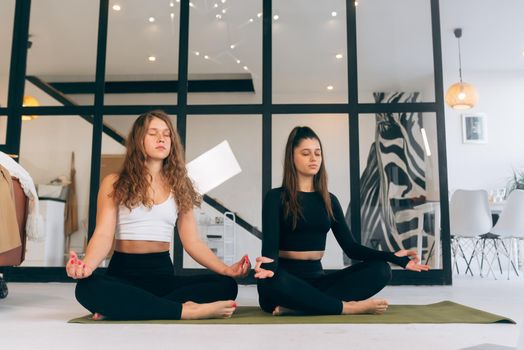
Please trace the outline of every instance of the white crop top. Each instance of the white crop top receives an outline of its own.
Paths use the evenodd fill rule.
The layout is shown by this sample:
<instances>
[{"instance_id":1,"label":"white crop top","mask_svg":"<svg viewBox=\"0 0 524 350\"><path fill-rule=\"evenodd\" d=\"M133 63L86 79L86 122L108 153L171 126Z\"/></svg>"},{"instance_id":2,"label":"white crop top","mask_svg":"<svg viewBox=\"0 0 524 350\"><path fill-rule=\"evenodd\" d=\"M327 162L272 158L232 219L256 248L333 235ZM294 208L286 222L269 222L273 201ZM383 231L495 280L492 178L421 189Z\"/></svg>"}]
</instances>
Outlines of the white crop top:
<instances>
[{"instance_id":1,"label":"white crop top","mask_svg":"<svg viewBox=\"0 0 524 350\"><path fill-rule=\"evenodd\" d=\"M152 241L171 242L174 234L174 229L177 217L177 207L172 193L167 200L159 204L153 205L150 209L142 204L130 210L126 207L122 205L119 206L116 228L116 239L123 240L139 240Z\"/></svg>"}]
</instances>

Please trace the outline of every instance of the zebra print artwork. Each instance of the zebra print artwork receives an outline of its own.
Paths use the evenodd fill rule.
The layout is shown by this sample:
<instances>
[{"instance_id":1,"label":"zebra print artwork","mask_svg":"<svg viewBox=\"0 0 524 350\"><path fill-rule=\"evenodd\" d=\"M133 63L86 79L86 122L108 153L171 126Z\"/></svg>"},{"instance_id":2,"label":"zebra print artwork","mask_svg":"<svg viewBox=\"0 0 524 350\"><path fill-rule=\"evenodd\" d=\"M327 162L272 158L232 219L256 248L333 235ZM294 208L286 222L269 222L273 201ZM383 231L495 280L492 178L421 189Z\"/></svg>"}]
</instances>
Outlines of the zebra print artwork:
<instances>
[{"instance_id":1,"label":"zebra print artwork","mask_svg":"<svg viewBox=\"0 0 524 350\"><path fill-rule=\"evenodd\" d=\"M361 204L361 236L362 244L378 249L394 252L400 249L412 249L417 246L417 235L424 220L421 211L414 209L414 205L425 202L426 192L425 156L421 131L422 125L422 113L409 112L407 113L376 113L375 118L375 138L370 147L366 166L361 176L360 198ZM419 96L418 92L412 93L396 92L398 93L374 93L375 103L395 103L416 102ZM423 247L427 247L429 233L423 232ZM346 216L346 220L349 226L351 210L349 206ZM346 255L343 262L347 263Z\"/></svg>"}]
</instances>

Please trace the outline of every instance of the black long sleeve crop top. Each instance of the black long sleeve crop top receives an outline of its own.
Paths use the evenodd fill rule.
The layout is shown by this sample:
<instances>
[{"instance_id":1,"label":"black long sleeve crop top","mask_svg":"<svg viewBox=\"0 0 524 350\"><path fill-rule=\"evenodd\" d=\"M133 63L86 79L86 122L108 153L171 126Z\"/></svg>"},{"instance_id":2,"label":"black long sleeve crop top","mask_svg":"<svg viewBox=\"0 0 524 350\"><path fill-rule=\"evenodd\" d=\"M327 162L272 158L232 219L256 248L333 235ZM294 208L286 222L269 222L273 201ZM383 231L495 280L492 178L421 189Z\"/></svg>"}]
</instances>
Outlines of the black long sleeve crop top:
<instances>
[{"instance_id":1,"label":"black long sleeve crop top","mask_svg":"<svg viewBox=\"0 0 524 350\"><path fill-rule=\"evenodd\" d=\"M261 267L268 270L276 271L278 267L279 255L279 250L290 251L325 251L327 233L331 229L337 241L343 250L350 258L363 261L371 260L389 261L404 268L410 260L408 257L397 257L394 253L375 250L364 246L356 242L346 223L342 209L336 196L330 193L330 197L333 211L334 219L330 219L321 195L317 192L298 192L298 198L303 215L298 220L294 230L291 217L284 218L282 196L283 188L275 188L268 192L263 202L262 219L263 238L262 243L262 255L275 260L271 263L264 263Z\"/></svg>"}]
</instances>

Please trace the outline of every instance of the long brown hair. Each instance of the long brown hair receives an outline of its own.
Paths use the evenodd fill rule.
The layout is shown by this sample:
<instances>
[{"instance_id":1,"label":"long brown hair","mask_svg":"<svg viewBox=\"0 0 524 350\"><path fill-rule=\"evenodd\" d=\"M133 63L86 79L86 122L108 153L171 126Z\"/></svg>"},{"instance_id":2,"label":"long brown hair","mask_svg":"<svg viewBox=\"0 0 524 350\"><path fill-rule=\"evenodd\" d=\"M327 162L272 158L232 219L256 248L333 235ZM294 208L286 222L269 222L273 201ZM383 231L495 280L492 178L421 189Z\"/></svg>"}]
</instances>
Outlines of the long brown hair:
<instances>
[{"instance_id":1,"label":"long brown hair","mask_svg":"<svg viewBox=\"0 0 524 350\"><path fill-rule=\"evenodd\" d=\"M144 144L144 139L151 120L157 118L165 122L170 132L171 146L169 155L163 160L162 175L174 196L179 212L184 212L201 204L201 197L194 188L192 183L187 174L183 148L178 134L174 128L168 115L162 111L151 111L140 115L136 120L126 141L126 153L124 163L118 179L113 186L114 190L112 194L116 202L125 206L130 209L142 204L150 208L154 203L148 192L150 184L146 179L152 180L152 176L145 165L147 157Z\"/></svg>"},{"instance_id":2,"label":"long brown hair","mask_svg":"<svg viewBox=\"0 0 524 350\"><path fill-rule=\"evenodd\" d=\"M319 170L313 179L313 185L314 191L319 193L322 197L328 214L330 218L334 219L330 196L327 187L327 173L325 166L322 143L316 133L310 128L306 126L298 126L293 129L289 135L286 146L284 160L284 171L282 185L282 198L284 205L284 213L285 217L292 216L293 222L293 228L296 228L298 220L302 215L302 211L298 199L298 176L294 161L294 151L304 139L313 139L318 141L320 145L322 161Z\"/></svg>"}]
</instances>

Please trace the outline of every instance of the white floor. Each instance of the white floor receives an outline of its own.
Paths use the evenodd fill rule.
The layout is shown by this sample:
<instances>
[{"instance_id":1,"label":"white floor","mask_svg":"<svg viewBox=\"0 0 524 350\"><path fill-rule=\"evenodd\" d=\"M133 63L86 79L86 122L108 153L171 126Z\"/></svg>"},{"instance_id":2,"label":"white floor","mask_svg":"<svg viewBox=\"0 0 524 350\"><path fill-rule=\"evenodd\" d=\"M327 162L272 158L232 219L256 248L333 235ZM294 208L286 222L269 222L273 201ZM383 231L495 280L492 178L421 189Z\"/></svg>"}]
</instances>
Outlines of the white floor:
<instances>
[{"instance_id":1,"label":"white floor","mask_svg":"<svg viewBox=\"0 0 524 350\"><path fill-rule=\"evenodd\" d=\"M87 313L74 299L73 284L47 284L9 283L9 297L0 301L0 349L72 349L141 349L145 350L174 349L240 349L244 350L263 349L273 350L316 349L321 350L344 349L424 349L460 349L472 347L476 349L496 349L516 346L518 338L523 329L524 315L524 277L509 280L500 280L460 277L455 276L453 286L417 287L388 287L379 295L388 298L391 304L423 304L446 300L450 300L509 317L516 321L518 325L504 324L450 324L354 325L239 325L231 326L209 325L98 325L67 324L67 320ZM241 286L238 301L240 305L257 305L255 286ZM484 345L480 344L493 344L502 346Z\"/></svg>"}]
</instances>

